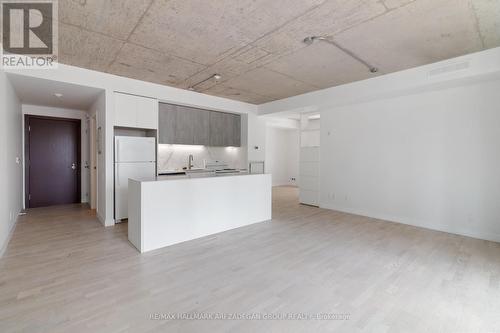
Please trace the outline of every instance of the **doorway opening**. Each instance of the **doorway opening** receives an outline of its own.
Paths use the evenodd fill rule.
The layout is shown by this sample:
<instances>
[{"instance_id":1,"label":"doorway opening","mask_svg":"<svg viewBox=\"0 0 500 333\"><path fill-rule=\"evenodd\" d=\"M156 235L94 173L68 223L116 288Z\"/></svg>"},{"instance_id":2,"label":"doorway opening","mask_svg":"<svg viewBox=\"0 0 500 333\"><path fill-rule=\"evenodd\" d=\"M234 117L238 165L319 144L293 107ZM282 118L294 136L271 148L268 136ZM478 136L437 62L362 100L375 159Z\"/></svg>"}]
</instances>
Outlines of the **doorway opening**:
<instances>
[{"instance_id":1,"label":"doorway opening","mask_svg":"<svg viewBox=\"0 0 500 333\"><path fill-rule=\"evenodd\" d=\"M80 120L65 118L25 115L25 156L26 160L25 167L25 200L27 208L34 208L77 203L81 203L81 125Z\"/></svg>"}]
</instances>

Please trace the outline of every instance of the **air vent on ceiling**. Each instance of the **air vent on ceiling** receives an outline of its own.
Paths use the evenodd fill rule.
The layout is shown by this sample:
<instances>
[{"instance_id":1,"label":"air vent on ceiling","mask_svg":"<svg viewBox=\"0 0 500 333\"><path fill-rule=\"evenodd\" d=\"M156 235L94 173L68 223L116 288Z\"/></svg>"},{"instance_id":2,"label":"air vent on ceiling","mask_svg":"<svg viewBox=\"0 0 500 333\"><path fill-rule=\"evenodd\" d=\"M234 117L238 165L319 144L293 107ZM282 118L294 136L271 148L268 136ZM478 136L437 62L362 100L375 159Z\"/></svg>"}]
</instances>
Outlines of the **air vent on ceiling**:
<instances>
[{"instance_id":1,"label":"air vent on ceiling","mask_svg":"<svg viewBox=\"0 0 500 333\"><path fill-rule=\"evenodd\" d=\"M469 61L464 61L466 62L457 63L437 68L430 71L429 72L429 77L441 75L448 73L454 72L467 69L471 66Z\"/></svg>"}]
</instances>

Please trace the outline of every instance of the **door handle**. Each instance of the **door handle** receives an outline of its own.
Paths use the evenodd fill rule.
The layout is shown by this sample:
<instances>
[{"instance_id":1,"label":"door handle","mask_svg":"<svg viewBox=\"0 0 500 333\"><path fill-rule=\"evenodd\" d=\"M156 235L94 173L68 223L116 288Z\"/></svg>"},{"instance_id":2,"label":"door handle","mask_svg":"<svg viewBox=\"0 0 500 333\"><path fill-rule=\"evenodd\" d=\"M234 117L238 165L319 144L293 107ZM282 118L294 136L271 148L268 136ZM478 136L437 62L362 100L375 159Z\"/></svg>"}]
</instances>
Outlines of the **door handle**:
<instances>
[{"instance_id":1,"label":"door handle","mask_svg":"<svg viewBox=\"0 0 500 333\"><path fill-rule=\"evenodd\" d=\"M76 170L76 163L73 163L71 167L73 170Z\"/></svg>"}]
</instances>

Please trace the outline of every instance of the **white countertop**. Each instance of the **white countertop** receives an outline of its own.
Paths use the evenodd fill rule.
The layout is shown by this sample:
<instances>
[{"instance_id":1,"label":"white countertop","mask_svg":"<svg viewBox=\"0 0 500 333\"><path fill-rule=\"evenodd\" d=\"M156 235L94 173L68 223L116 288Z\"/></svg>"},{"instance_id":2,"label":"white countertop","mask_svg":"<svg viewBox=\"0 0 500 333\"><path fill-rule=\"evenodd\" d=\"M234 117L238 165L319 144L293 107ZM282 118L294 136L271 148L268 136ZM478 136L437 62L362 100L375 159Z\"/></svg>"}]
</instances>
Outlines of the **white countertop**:
<instances>
[{"instance_id":1,"label":"white countertop","mask_svg":"<svg viewBox=\"0 0 500 333\"><path fill-rule=\"evenodd\" d=\"M209 178L220 177L239 176L243 176L250 175L247 173L225 173L219 174L210 173L206 174L186 175L173 175L157 176L156 180L153 181L165 181L183 179L190 179Z\"/></svg>"},{"instance_id":2,"label":"white countertop","mask_svg":"<svg viewBox=\"0 0 500 333\"><path fill-rule=\"evenodd\" d=\"M161 181L182 180L184 179L187 180L205 178L228 177L235 176L237 177L242 176L246 176L253 175L246 172L224 173L218 173L208 172L206 173L202 172L190 174L172 175L164 175L158 176L154 179L150 180L138 180L132 179L139 182L152 182Z\"/></svg>"}]
</instances>

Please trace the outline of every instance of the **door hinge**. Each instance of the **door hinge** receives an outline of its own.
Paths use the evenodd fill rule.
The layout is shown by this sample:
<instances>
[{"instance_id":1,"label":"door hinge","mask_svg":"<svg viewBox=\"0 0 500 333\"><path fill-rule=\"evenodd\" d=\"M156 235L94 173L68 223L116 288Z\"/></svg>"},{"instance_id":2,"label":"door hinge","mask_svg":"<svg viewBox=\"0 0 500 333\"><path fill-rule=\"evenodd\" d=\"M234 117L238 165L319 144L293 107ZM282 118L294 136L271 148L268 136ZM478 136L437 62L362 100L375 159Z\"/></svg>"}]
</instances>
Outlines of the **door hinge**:
<instances>
[{"instance_id":1,"label":"door hinge","mask_svg":"<svg viewBox=\"0 0 500 333\"><path fill-rule=\"evenodd\" d=\"M28 130L30 133L31 130L31 126L28 126Z\"/></svg>"},{"instance_id":2,"label":"door hinge","mask_svg":"<svg viewBox=\"0 0 500 333\"><path fill-rule=\"evenodd\" d=\"M31 194L28 195L28 199L30 202L31 198Z\"/></svg>"}]
</instances>

